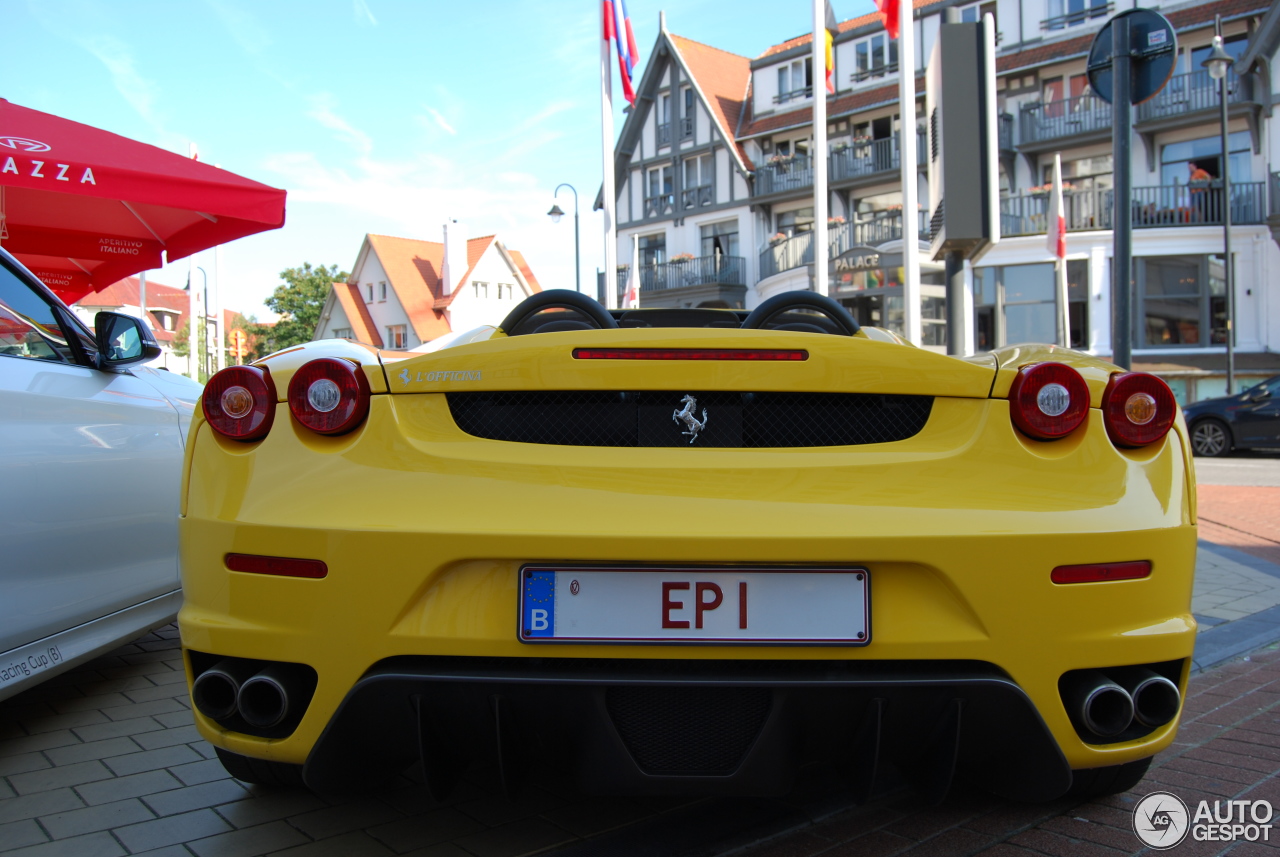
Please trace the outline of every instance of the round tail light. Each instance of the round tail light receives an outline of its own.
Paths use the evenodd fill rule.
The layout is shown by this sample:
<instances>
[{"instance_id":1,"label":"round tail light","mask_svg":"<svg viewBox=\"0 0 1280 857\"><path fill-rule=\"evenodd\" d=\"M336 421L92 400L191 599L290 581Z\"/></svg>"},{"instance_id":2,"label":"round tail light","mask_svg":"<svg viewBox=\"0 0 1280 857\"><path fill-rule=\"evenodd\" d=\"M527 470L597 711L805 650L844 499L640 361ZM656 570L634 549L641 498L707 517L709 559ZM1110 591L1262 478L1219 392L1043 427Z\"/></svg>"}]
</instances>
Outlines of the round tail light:
<instances>
[{"instance_id":1,"label":"round tail light","mask_svg":"<svg viewBox=\"0 0 1280 857\"><path fill-rule=\"evenodd\" d=\"M1158 377L1144 373L1116 373L1111 376L1102 401L1104 420L1109 436L1114 444L1123 447L1139 447L1161 440L1172 426L1176 415L1176 400L1168 385Z\"/></svg>"},{"instance_id":2,"label":"round tail light","mask_svg":"<svg viewBox=\"0 0 1280 857\"><path fill-rule=\"evenodd\" d=\"M1072 432L1083 422L1089 407L1089 393L1087 385L1079 373L1065 364L1049 362L1024 366L1015 378L1009 393L1010 409L1013 422L1024 433L1033 438L1047 440L1061 438Z\"/></svg>"},{"instance_id":3,"label":"round tail light","mask_svg":"<svg viewBox=\"0 0 1280 857\"><path fill-rule=\"evenodd\" d=\"M239 441L256 441L266 436L272 426L277 402L275 386L268 369L252 366L233 366L216 373L207 383L202 394L203 411L210 426L221 435Z\"/></svg>"},{"instance_id":4,"label":"round tail light","mask_svg":"<svg viewBox=\"0 0 1280 857\"><path fill-rule=\"evenodd\" d=\"M288 401L290 411L301 424L315 432L326 435L339 435L350 431L362 423L369 410L370 386L362 369L349 361L333 358L319 358L303 365L294 375L289 384Z\"/></svg>"}]
</instances>

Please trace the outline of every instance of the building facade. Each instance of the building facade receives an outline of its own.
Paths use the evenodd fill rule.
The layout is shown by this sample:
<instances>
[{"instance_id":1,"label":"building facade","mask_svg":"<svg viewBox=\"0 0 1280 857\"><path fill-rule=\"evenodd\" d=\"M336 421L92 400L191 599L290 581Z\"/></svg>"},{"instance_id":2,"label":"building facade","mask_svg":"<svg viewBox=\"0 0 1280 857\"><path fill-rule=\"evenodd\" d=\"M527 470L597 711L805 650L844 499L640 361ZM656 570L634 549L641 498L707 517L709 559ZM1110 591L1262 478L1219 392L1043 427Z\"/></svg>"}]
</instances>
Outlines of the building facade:
<instances>
[{"instance_id":1,"label":"building facade","mask_svg":"<svg viewBox=\"0 0 1280 857\"><path fill-rule=\"evenodd\" d=\"M916 103L910 112L900 109L896 47L874 14L842 22L835 40L835 94L828 96L828 151L813 151L812 98L823 72L813 73L809 35L775 44L751 60L671 34L663 23L616 150L618 258L629 262L638 248L642 306L751 306L783 290L811 288L813 264L828 265L831 293L862 323L903 331L902 253L919 253L924 347L944 350L949 336L960 336L968 353L1024 341L1054 342L1060 301L1045 238L1053 155L1063 160L1072 346L1104 357L1111 354L1113 175L1110 106L1090 92L1085 69L1088 50L1102 24L1132 1L1078 0L916 0ZM1184 402L1221 393L1225 386L1226 303L1223 249L1223 216L1232 216L1236 364L1243 383L1280 372L1280 146L1272 113L1280 78L1274 62L1280 40L1280 6L1261 0L1215 0L1211 2L1147 2L1171 19L1180 44L1173 76L1158 96L1134 108L1132 162L1134 363L1164 375ZM966 329L947 331L943 265L928 254L928 211L902 216L899 141L903 133L916 133L918 199L928 200L924 70L947 8L970 22L989 12L996 18L1001 242L967 271ZM1221 152L1218 87L1200 63L1209 53L1216 16L1221 16L1226 50L1237 60L1228 77L1228 152ZM813 161L827 157L829 193L825 243L813 218ZM1229 161L1230 190L1220 182L1224 157Z\"/></svg>"},{"instance_id":2,"label":"building facade","mask_svg":"<svg viewBox=\"0 0 1280 857\"><path fill-rule=\"evenodd\" d=\"M452 331L464 331L488 324L496 326L522 300L542 289L521 253L509 249L493 235L467 240L460 223L445 224L443 243L370 234L366 235L348 281L334 284L320 316L313 339L346 338L391 350L410 351Z\"/></svg>"}]
</instances>

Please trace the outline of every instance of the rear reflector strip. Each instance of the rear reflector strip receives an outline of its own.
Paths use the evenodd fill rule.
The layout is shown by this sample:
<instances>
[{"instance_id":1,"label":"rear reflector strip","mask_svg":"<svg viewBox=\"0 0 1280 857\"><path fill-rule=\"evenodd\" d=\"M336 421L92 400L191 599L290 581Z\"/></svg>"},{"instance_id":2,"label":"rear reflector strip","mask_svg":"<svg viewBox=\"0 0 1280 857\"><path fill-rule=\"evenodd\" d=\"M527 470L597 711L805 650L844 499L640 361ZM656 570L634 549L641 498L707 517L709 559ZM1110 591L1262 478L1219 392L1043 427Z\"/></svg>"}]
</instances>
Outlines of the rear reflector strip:
<instances>
[{"instance_id":1,"label":"rear reflector strip","mask_svg":"<svg viewBox=\"0 0 1280 857\"><path fill-rule=\"evenodd\" d=\"M579 359L646 360L699 360L722 361L807 361L808 354L807 350L751 349L672 349L650 348L601 349L578 348L573 350L573 358Z\"/></svg>"},{"instance_id":2,"label":"rear reflector strip","mask_svg":"<svg viewBox=\"0 0 1280 857\"><path fill-rule=\"evenodd\" d=\"M234 554L226 554L225 559L226 568L233 571L279 576L302 578L319 579L327 576L327 566L323 561L254 555Z\"/></svg>"},{"instance_id":3,"label":"rear reflector strip","mask_svg":"<svg viewBox=\"0 0 1280 857\"><path fill-rule=\"evenodd\" d=\"M1051 574L1051 579L1054 583L1061 584L1092 582L1105 582L1146 578L1150 575L1151 565L1149 561L1132 561L1128 562L1094 564L1056 567Z\"/></svg>"}]
</instances>

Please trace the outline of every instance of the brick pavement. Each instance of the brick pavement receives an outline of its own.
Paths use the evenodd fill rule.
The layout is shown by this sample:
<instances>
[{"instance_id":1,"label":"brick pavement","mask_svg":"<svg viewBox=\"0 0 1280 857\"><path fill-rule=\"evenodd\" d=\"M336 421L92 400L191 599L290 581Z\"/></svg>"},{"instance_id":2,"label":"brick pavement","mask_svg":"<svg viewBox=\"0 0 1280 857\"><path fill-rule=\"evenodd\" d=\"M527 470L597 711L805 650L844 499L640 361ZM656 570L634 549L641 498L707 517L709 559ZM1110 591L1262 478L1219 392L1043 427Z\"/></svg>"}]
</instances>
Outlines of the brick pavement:
<instances>
[{"instance_id":1,"label":"brick pavement","mask_svg":"<svg viewBox=\"0 0 1280 857\"><path fill-rule=\"evenodd\" d=\"M1216 544L1236 549L1280 566L1280 488L1256 486L1229 486L1200 484L1198 488L1198 510L1200 537Z\"/></svg>"}]
</instances>

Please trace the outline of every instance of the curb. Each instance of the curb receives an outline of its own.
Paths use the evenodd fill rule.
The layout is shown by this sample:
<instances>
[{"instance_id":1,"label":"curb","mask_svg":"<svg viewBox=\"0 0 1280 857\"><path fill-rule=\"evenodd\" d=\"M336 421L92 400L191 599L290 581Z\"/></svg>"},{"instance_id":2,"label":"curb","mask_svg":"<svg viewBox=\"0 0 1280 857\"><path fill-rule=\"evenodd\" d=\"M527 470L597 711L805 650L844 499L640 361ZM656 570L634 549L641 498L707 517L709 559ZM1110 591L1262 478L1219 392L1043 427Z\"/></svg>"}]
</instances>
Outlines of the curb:
<instances>
[{"instance_id":1,"label":"curb","mask_svg":"<svg viewBox=\"0 0 1280 857\"><path fill-rule=\"evenodd\" d=\"M1218 625L1197 635L1192 662L1192 674L1198 673L1256 649L1280 640L1280 605L1243 618ZM1199 539L1197 548L1276 578L1280 581L1280 566L1235 549Z\"/></svg>"}]
</instances>

